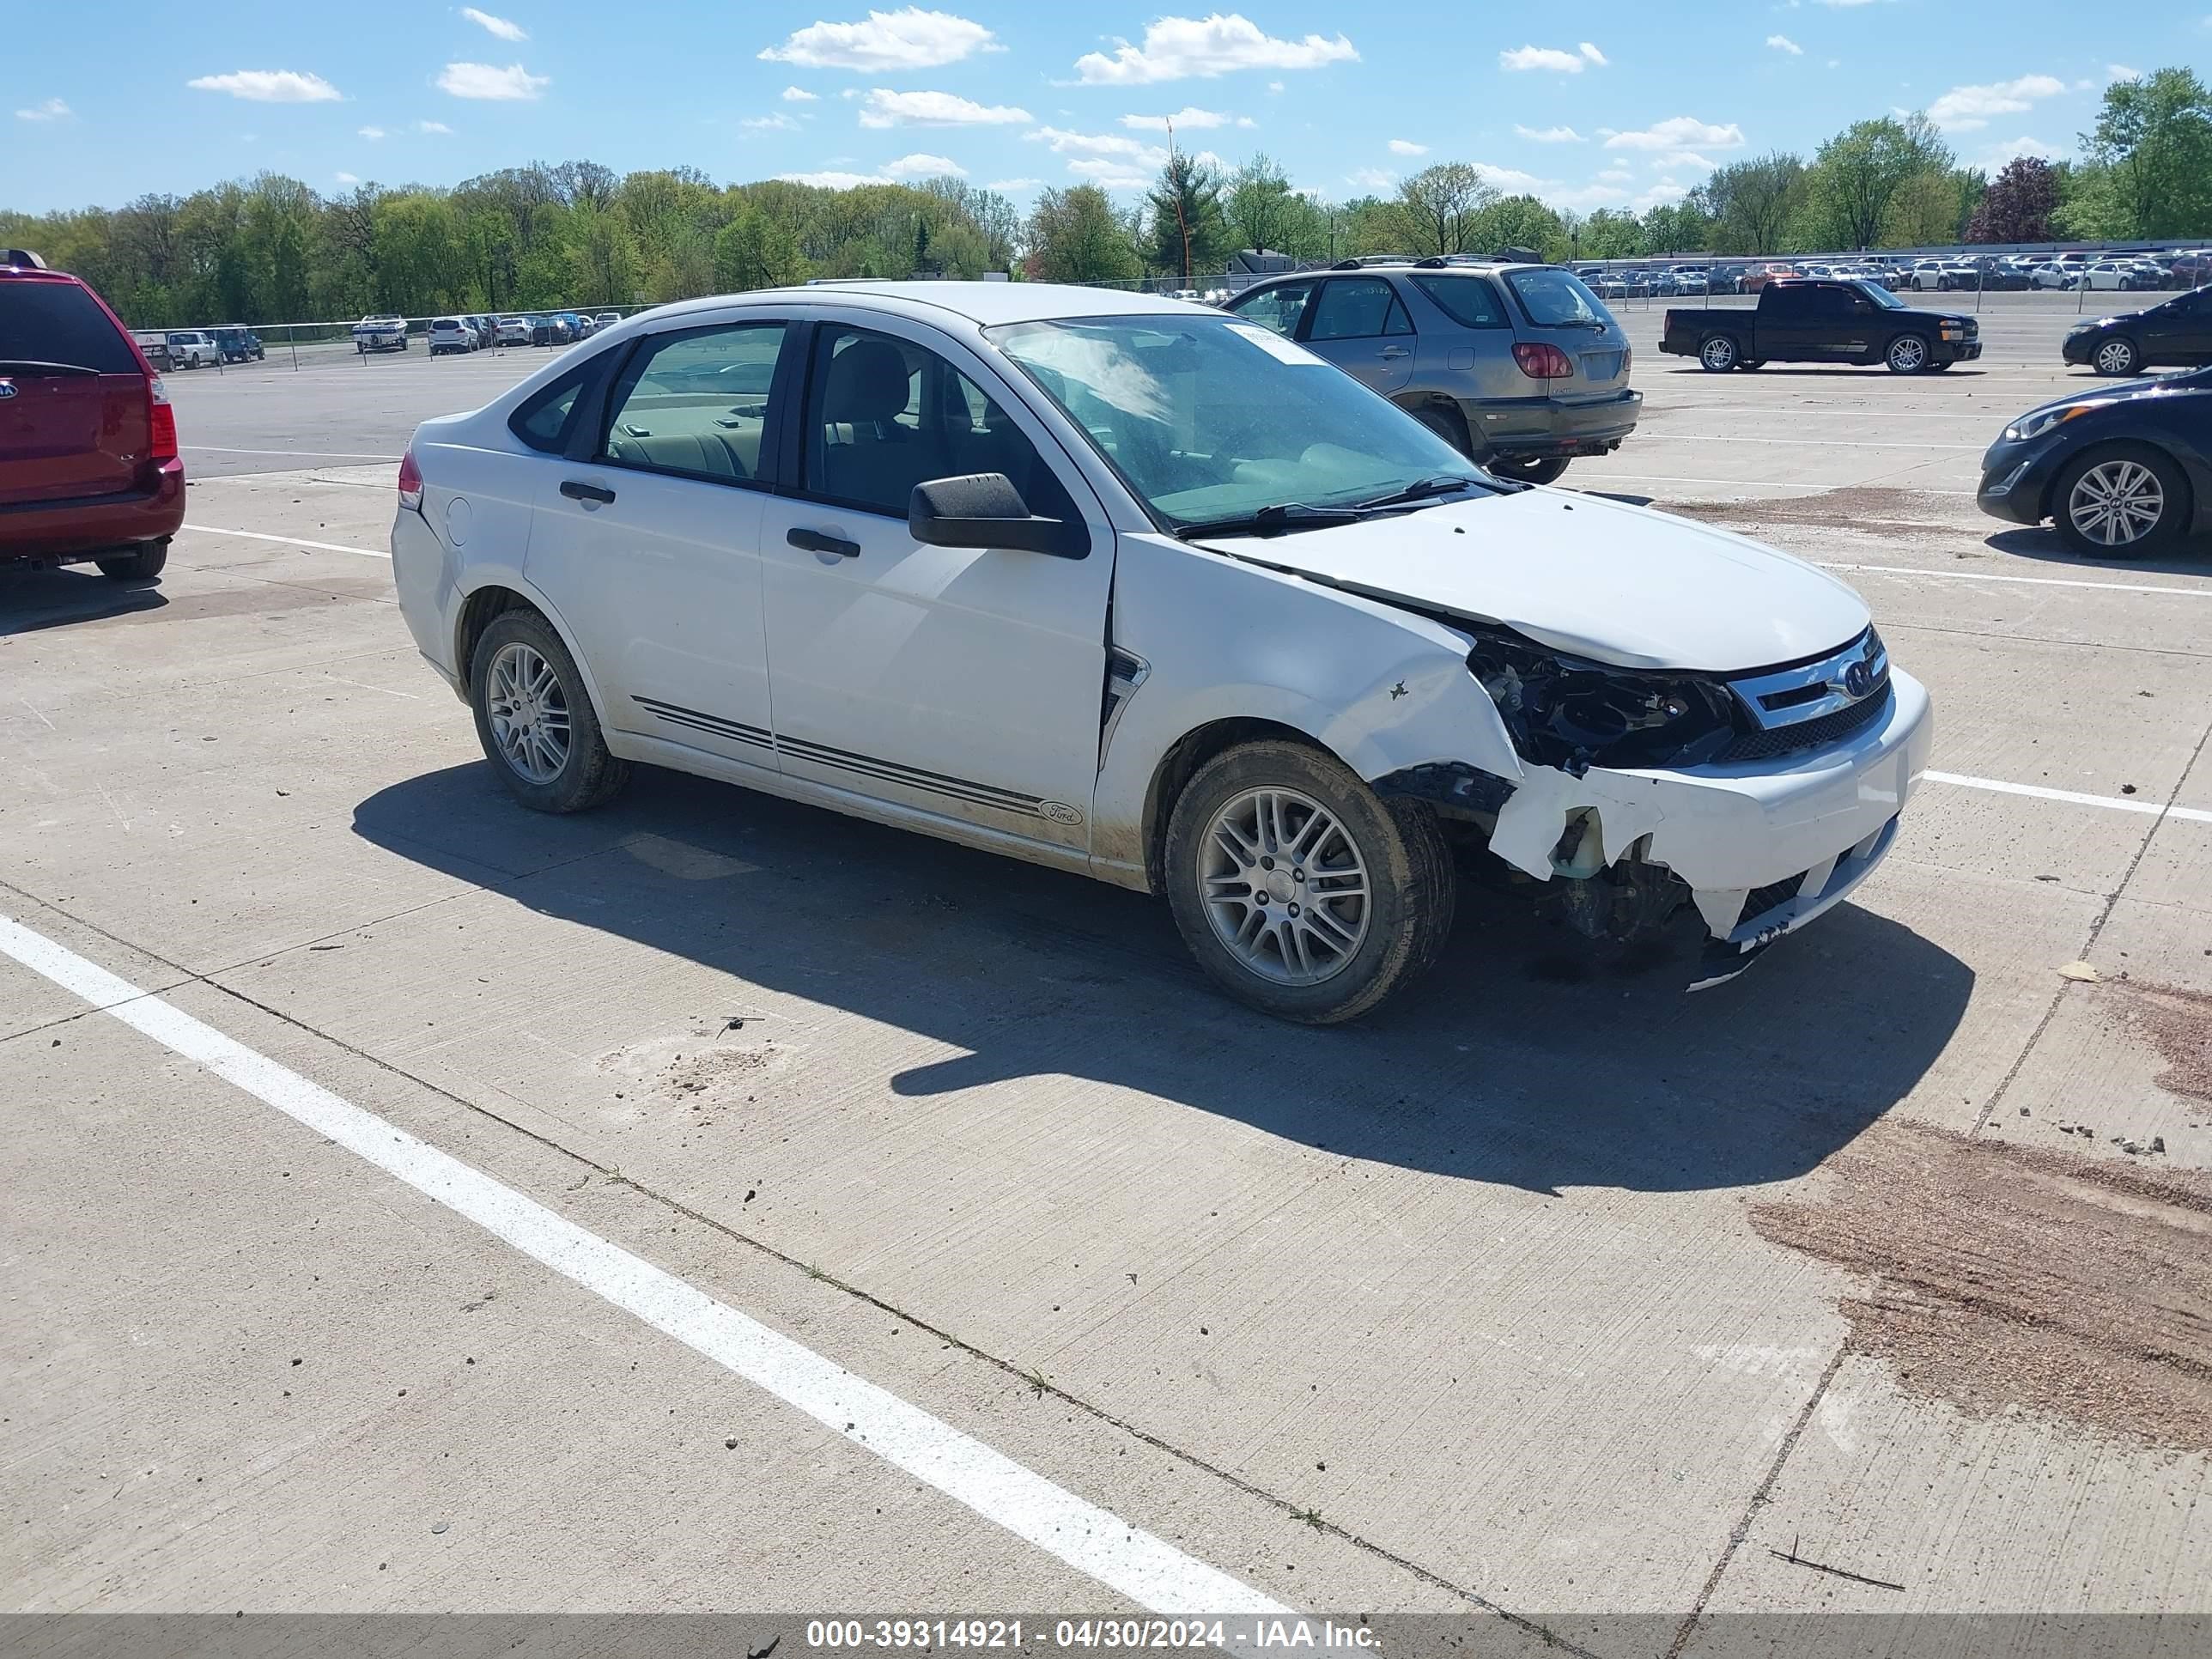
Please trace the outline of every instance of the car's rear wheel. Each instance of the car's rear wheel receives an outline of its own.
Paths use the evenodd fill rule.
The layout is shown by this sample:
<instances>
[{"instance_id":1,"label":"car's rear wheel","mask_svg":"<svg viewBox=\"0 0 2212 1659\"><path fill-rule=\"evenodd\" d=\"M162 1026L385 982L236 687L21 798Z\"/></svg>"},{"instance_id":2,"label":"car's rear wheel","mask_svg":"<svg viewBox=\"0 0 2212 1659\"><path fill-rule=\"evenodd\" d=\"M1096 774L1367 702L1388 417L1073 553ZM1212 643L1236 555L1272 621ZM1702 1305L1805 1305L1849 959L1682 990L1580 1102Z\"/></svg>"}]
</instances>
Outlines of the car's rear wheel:
<instances>
[{"instance_id":1,"label":"car's rear wheel","mask_svg":"<svg viewBox=\"0 0 2212 1659\"><path fill-rule=\"evenodd\" d=\"M527 609L502 611L484 630L471 658L471 699L481 744L511 793L534 811L568 814L599 805L619 793L629 779L629 764L610 752L575 662L560 637L541 615Z\"/></svg>"},{"instance_id":2,"label":"car's rear wheel","mask_svg":"<svg viewBox=\"0 0 2212 1659\"><path fill-rule=\"evenodd\" d=\"M139 544L131 554L97 560L97 567L103 575L118 581L150 580L157 577L165 567L170 543L166 538Z\"/></svg>"},{"instance_id":3,"label":"car's rear wheel","mask_svg":"<svg viewBox=\"0 0 2212 1659\"><path fill-rule=\"evenodd\" d=\"M1710 372L1726 372L1735 367L1739 358L1738 348L1734 339L1728 336L1717 334L1704 340L1699 347L1699 359L1702 368Z\"/></svg>"},{"instance_id":4,"label":"car's rear wheel","mask_svg":"<svg viewBox=\"0 0 2212 1659\"><path fill-rule=\"evenodd\" d=\"M1266 738L1231 748L1200 767L1175 804L1166 838L1164 868L1170 906L1183 939L1206 973L1232 995L1264 1012L1306 1024L1332 1024L1369 1013L1433 965L1451 931L1457 891L1449 848L1433 812L1418 802L1382 800L1340 761L1302 743Z\"/></svg>"},{"instance_id":5,"label":"car's rear wheel","mask_svg":"<svg viewBox=\"0 0 2212 1659\"><path fill-rule=\"evenodd\" d=\"M1563 475L1571 458L1553 457L1516 459L1496 459L1486 463L1486 469L1497 477L1533 485L1551 484Z\"/></svg>"},{"instance_id":6,"label":"car's rear wheel","mask_svg":"<svg viewBox=\"0 0 2212 1659\"><path fill-rule=\"evenodd\" d=\"M1891 343L1886 352L1887 365L1893 373L1910 374L1921 372L1929 366L1929 351L1927 341L1918 335L1905 334L1899 336Z\"/></svg>"},{"instance_id":7,"label":"car's rear wheel","mask_svg":"<svg viewBox=\"0 0 2212 1659\"><path fill-rule=\"evenodd\" d=\"M2179 466L2165 452L2142 444L2119 444L2093 449L2069 464L2057 476L2051 498L2056 526L2066 544L2078 552L2099 557L2142 557L2160 552L2180 536L2191 511L2187 481Z\"/></svg>"},{"instance_id":8,"label":"car's rear wheel","mask_svg":"<svg viewBox=\"0 0 2212 1659\"><path fill-rule=\"evenodd\" d=\"M2139 365L2139 351L2132 341L2121 336L2100 343L2093 355L2093 366L2098 374L2113 377L2126 377L2135 373Z\"/></svg>"},{"instance_id":9,"label":"car's rear wheel","mask_svg":"<svg viewBox=\"0 0 2212 1659\"><path fill-rule=\"evenodd\" d=\"M1434 404L1426 404L1414 410L1416 419L1463 455L1469 454L1471 448L1465 419L1457 410Z\"/></svg>"},{"instance_id":10,"label":"car's rear wheel","mask_svg":"<svg viewBox=\"0 0 2212 1659\"><path fill-rule=\"evenodd\" d=\"M1753 372L1762 369L1765 365L1766 360L1746 360L1740 362L1739 367L1742 370Z\"/></svg>"}]
</instances>

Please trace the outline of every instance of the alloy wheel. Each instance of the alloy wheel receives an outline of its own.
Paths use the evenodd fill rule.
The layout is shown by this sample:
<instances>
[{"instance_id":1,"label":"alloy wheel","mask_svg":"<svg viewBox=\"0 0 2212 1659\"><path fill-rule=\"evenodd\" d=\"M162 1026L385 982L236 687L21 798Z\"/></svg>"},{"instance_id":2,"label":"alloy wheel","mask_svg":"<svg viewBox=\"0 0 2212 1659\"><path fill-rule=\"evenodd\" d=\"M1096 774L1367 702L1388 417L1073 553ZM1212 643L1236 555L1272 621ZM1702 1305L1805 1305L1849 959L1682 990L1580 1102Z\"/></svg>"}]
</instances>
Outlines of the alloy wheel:
<instances>
[{"instance_id":1,"label":"alloy wheel","mask_svg":"<svg viewBox=\"0 0 2212 1659\"><path fill-rule=\"evenodd\" d=\"M1917 337L1904 336L1894 341L1888 352L1888 362L1893 368L1904 372L1917 370L1923 365L1926 356L1926 347Z\"/></svg>"},{"instance_id":2,"label":"alloy wheel","mask_svg":"<svg viewBox=\"0 0 2212 1659\"><path fill-rule=\"evenodd\" d=\"M2128 374L2134 367L2134 349L2126 341L2114 340L2106 343L2099 349L2096 355L2096 367L2105 374L2120 375Z\"/></svg>"},{"instance_id":3,"label":"alloy wheel","mask_svg":"<svg viewBox=\"0 0 2212 1659\"><path fill-rule=\"evenodd\" d=\"M2087 470L2077 479L2068 498L2067 511L2070 522L2085 538L2105 547L2123 547L2140 540L2155 529L2165 513L2166 494L2159 478L2150 467L2135 460L2121 459L2104 462Z\"/></svg>"},{"instance_id":4,"label":"alloy wheel","mask_svg":"<svg viewBox=\"0 0 2212 1659\"><path fill-rule=\"evenodd\" d=\"M527 644L512 641L499 650L491 665L486 685L486 708L494 737L504 758L520 777L533 784L547 784L558 778L568 762L571 746L569 711L558 674L544 657Z\"/></svg>"},{"instance_id":5,"label":"alloy wheel","mask_svg":"<svg viewBox=\"0 0 2212 1659\"><path fill-rule=\"evenodd\" d=\"M1208 824L1199 855L1200 896L1215 935L1244 968L1277 984L1303 986L1320 983L1342 970L1357 954L1368 933L1373 904L1365 861L1345 824L1313 798L1292 788L1268 787L1245 791L1224 803Z\"/></svg>"}]
</instances>

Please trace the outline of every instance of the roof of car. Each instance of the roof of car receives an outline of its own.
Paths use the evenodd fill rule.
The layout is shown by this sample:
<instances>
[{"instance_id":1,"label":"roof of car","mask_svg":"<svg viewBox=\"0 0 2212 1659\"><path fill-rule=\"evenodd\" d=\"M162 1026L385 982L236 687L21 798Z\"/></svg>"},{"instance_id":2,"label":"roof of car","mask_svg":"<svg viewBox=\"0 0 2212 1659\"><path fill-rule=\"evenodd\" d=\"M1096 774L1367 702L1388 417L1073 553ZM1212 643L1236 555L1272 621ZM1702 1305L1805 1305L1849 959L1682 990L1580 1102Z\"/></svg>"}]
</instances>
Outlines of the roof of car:
<instances>
[{"instance_id":1,"label":"roof of car","mask_svg":"<svg viewBox=\"0 0 2212 1659\"><path fill-rule=\"evenodd\" d=\"M1041 283L854 281L830 283L706 297L659 307L652 313L656 320L741 303L792 301L848 303L898 314L924 317L931 311L952 313L982 326L1074 317L1153 313L1188 315L1192 303L1140 293Z\"/></svg>"}]
</instances>

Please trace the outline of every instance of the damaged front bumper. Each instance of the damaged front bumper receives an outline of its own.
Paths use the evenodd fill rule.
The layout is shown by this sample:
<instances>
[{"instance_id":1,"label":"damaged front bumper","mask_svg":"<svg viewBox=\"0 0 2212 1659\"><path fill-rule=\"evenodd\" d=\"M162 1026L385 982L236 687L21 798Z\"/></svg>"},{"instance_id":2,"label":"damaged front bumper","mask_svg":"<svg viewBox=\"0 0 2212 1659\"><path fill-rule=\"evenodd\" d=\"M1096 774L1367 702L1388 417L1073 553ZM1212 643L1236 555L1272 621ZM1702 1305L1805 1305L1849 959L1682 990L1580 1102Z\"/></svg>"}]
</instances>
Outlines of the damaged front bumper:
<instances>
[{"instance_id":1,"label":"damaged front bumper","mask_svg":"<svg viewBox=\"0 0 2212 1659\"><path fill-rule=\"evenodd\" d=\"M1698 988L1734 975L1775 939L1805 925L1844 899L1878 865L1894 842L1899 815L1928 763L1934 727L1926 690L1908 675L1893 671L1887 713L1842 742L1785 759L1668 769L1611 770L1594 767L1579 778L1556 769L1532 767L1498 813L1489 845L1508 864L1542 880L1584 878L1624 864L1662 866L1686 885L1710 935Z\"/></svg>"}]
</instances>

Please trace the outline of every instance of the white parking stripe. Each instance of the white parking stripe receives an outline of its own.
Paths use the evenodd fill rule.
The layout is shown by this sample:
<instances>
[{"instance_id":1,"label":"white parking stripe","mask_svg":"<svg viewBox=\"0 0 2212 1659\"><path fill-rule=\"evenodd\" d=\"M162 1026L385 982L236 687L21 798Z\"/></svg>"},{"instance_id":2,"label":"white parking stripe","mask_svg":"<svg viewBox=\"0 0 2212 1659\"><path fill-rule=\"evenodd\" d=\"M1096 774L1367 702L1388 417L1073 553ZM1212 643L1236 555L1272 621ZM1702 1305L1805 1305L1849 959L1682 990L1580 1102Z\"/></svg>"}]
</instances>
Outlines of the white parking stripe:
<instances>
[{"instance_id":1,"label":"white parking stripe","mask_svg":"<svg viewBox=\"0 0 2212 1659\"><path fill-rule=\"evenodd\" d=\"M236 537L295 547L315 549L389 560L389 551L331 544L299 538L213 526L187 525L181 527L184 531L212 535Z\"/></svg>"},{"instance_id":2,"label":"white parking stripe","mask_svg":"<svg viewBox=\"0 0 2212 1659\"><path fill-rule=\"evenodd\" d=\"M2212 586L2197 588L2023 576L1969 571L1940 570L1810 560L1820 568L1839 571L1915 577L2094 589L2127 592L2205 598L2212 598Z\"/></svg>"},{"instance_id":3,"label":"white parking stripe","mask_svg":"<svg viewBox=\"0 0 2212 1659\"><path fill-rule=\"evenodd\" d=\"M1989 447L1984 444L1964 444L1905 441L1856 441L1816 438L1800 439L1707 434L1686 434L1652 428L1645 435L1650 441L1712 442L1732 444L1765 444L1823 448L1851 448L1980 452Z\"/></svg>"},{"instance_id":4,"label":"white parking stripe","mask_svg":"<svg viewBox=\"0 0 2212 1659\"><path fill-rule=\"evenodd\" d=\"M356 452L337 452L307 449L270 449L232 447L186 442L180 445L182 449L204 451L209 453L272 456L303 456L398 462L400 456Z\"/></svg>"},{"instance_id":5,"label":"white parking stripe","mask_svg":"<svg viewBox=\"0 0 2212 1659\"><path fill-rule=\"evenodd\" d=\"M369 1112L362 1109L11 919L0 915L0 951L177 1054L192 1060L642 1321L1146 1609L1167 1614L1222 1613L1287 1614L1292 1610L1031 1472L999 1452Z\"/></svg>"},{"instance_id":6,"label":"white parking stripe","mask_svg":"<svg viewBox=\"0 0 2212 1659\"><path fill-rule=\"evenodd\" d=\"M2171 805L2121 797L2112 797L1929 770L1920 775L1926 781L2063 803L2091 806L2107 810L2196 822L2212 823L2212 810Z\"/></svg>"}]
</instances>

